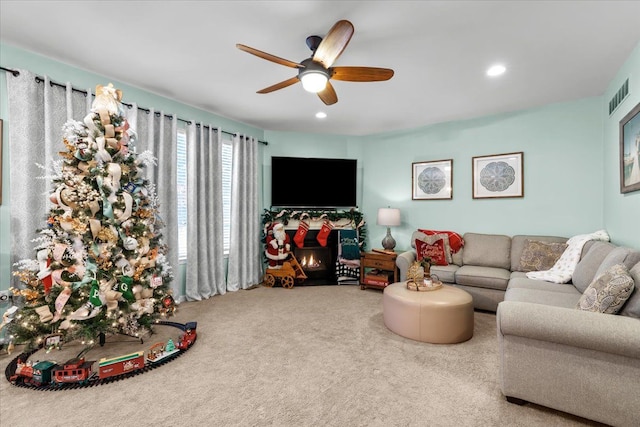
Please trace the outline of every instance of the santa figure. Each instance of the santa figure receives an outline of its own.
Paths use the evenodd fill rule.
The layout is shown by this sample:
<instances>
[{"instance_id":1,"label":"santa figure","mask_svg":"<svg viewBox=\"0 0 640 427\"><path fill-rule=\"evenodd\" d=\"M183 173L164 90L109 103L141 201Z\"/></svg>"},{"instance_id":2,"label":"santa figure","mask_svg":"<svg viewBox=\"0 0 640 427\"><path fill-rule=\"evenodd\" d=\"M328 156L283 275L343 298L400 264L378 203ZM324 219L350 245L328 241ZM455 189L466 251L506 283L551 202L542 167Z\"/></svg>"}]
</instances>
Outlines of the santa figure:
<instances>
[{"instance_id":1,"label":"santa figure","mask_svg":"<svg viewBox=\"0 0 640 427\"><path fill-rule=\"evenodd\" d=\"M283 262L288 258L291 246L290 243L290 237L286 234L283 223L278 223L273 226L272 232L267 235L266 240L266 255L269 261L269 268L277 269L282 267Z\"/></svg>"}]
</instances>

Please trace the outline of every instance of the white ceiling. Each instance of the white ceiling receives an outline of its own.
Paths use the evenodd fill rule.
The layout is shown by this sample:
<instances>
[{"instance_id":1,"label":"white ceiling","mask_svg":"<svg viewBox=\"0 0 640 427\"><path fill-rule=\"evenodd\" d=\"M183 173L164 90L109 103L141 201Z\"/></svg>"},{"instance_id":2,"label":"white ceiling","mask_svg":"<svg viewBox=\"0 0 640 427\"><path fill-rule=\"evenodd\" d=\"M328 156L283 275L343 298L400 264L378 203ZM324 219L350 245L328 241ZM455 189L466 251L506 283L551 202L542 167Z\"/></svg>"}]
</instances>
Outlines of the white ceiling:
<instances>
[{"instance_id":1,"label":"white ceiling","mask_svg":"<svg viewBox=\"0 0 640 427\"><path fill-rule=\"evenodd\" d=\"M0 0L0 41L35 52L51 58L262 129L349 135L361 135L415 128L434 123L459 120L601 95L640 39L640 1L81 1L22 1ZM339 102L327 107L314 95L304 91L300 83L266 95L256 91L296 75L296 70L270 62L236 49L238 42L298 63L312 54L304 42L308 35L323 35L340 19L351 20L356 32L335 66L369 66L395 69L395 75L390 81L361 83L333 81ZM498 61L509 67L504 77L491 79L485 76L486 67ZM320 110L329 115L322 121L313 116ZM12 66L0 57L1 66Z\"/></svg>"}]
</instances>

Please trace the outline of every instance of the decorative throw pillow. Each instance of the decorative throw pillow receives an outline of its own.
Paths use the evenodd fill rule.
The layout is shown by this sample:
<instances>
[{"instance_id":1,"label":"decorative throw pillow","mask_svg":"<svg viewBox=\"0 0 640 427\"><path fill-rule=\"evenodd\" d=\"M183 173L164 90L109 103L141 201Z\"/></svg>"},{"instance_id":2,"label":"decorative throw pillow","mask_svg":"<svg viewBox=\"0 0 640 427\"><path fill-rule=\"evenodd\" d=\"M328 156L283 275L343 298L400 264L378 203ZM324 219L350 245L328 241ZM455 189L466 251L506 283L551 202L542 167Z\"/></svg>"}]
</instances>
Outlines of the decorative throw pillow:
<instances>
[{"instance_id":1,"label":"decorative throw pillow","mask_svg":"<svg viewBox=\"0 0 640 427\"><path fill-rule=\"evenodd\" d=\"M567 243L547 242L526 239L520 259L520 266L519 271L525 272L534 271L543 271L551 269L555 264L567 247Z\"/></svg>"},{"instance_id":2,"label":"decorative throw pillow","mask_svg":"<svg viewBox=\"0 0 640 427\"><path fill-rule=\"evenodd\" d=\"M578 302L576 308L587 311L598 312L608 314L616 314L628 299L633 291L634 287L634 281L624 264L616 264L607 270L593 281L585 291Z\"/></svg>"},{"instance_id":3,"label":"decorative throw pillow","mask_svg":"<svg viewBox=\"0 0 640 427\"><path fill-rule=\"evenodd\" d=\"M446 265L453 263L452 254L452 250L450 246L448 233L441 233L429 235L419 232L415 233L413 237L427 243L428 244L432 244L437 241L441 239L444 245L444 252L445 258L448 264Z\"/></svg>"},{"instance_id":4,"label":"decorative throw pillow","mask_svg":"<svg viewBox=\"0 0 640 427\"><path fill-rule=\"evenodd\" d=\"M450 246L452 253L456 253L463 247L464 243L463 239L461 235L455 232L451 231L441 231L422 229L417 230L427 235L443 234L447 234Z\"/></svg>"},{"instance_id":5,"label":"decorative throw pillow","mask_svg":"<svg viewBox=\"0 0 640 427\"><path fill-rule=\"evenodd\" d=\"M445 250L443 238L439 238L431 243L428 243L422 240L418 239L415 240L415 243L417 255L417 260L421 261L426 258L430 258L431 264L444 266L449 265L445 255Z\"/></svg>"},{"instance_id":6,"label":"decorative throw pillow","mask_svg":"<svg viewBox=\"0 0 640 427\"><path fill-rule=\"evenodd\" d=\"M355 230L340 230L339 233L340 254L343 258L351 260L360 259L360 252L357 231Z\"/></svg>"}]
</instances>

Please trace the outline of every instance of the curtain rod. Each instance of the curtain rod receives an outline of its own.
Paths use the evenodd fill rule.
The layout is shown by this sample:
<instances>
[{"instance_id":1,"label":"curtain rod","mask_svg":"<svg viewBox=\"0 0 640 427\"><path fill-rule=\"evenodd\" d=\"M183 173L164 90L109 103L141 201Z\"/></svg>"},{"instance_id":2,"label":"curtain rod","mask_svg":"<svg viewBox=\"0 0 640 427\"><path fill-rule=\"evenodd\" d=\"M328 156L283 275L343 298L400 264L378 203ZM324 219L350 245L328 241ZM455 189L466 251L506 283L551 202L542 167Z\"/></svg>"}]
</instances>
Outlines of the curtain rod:
<instances>
[{"instance_id":1,"label":"curtain rod","mask_svg":"<svg viewBox=\"0 0 640 427\"><path fill-rule=\"evenodd\" d=\"M16 70L11 69L0 66L0 69L4 71L9 72L15 77L19 76L20 72ZM87 96L88 92L84 90L72 87L72 91L81 93ZM51 85L66 88L66 85L49 80ZM140 107L139 106L136 108L149 114L151 110L146 108ZM184 119L177 117L177 120L189 124L193 121ZM38 83L44 82L44 78L40 76L36 76L35 78ZM223 133L232 136L237 134L230 132L219 129ZM133 104L129 104L124 102L120 102L129 108L133 108ZM259 143L266 145L268 145L267 141L258 140ZM173 116L165 114L165 118L166 117L173 120ZM155 115L160 116L161 112L155 112ZM203 125L203 128L209 128L209 125ZM200 127L200 124L196 124L196 126ZM90 95L95 96L95 93Z\"/></svg>"}]
</instances>

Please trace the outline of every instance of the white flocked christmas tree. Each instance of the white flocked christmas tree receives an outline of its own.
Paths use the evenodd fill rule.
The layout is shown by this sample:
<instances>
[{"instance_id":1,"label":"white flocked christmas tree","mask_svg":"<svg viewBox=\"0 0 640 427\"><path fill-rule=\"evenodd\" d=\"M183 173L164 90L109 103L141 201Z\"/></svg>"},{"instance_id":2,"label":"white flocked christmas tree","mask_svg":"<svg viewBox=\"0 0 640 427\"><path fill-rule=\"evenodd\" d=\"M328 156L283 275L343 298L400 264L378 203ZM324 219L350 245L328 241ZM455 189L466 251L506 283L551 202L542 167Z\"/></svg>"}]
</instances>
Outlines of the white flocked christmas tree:
<instances>
[{"instance_id":1,"label":"white flocked christmas tree","mask_svg":"<svg viewBox=\"0 0 640 427\"><path fill-rule=\"evenodd\" d=\"M25 344L30 348L46 345L48 336L58 336L63 343L79 340L90 345L110 334L124 334L139 337L149 331L156 320L172 314L175 307L169 286L173 277L171 267L166 260L167 247L162 243L162 222L158 214L159 205L154 186L140 174L144 167L156 161L150 152L137 154L134 147L135 133L128 125L121 102L122 93L110 84L106 86L98 85L91 111L82 122L70 120L62 127L62 139L65 150L60 152L61 160L55 163L50 210L35 241L35 259L18 261L14 273L20 283L12 289L20 307L8 328L15 344Z\"/></svg>"}]
</instances>

